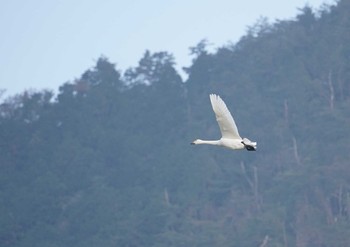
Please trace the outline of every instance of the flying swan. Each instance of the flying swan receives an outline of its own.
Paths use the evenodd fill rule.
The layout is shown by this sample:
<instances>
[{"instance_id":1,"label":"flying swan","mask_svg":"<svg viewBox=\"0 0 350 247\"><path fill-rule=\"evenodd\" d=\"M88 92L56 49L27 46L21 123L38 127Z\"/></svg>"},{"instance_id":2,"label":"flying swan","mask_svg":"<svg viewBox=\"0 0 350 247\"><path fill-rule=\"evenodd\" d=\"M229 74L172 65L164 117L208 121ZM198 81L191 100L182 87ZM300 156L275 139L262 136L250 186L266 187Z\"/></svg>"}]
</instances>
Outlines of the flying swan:
<instances>
[{"instance_id":1,"label":"flying swan","mask_svg":"<svg viewBox=\"0 0 350 247\"><path fill-rule=\"evenodd\" d=\"M217 121L222 135L221 139L217 140L204 140L198 139L194 140L191 144L195 145L200 144L205 144L216 145L224 147L235 150L247 149L249 151L255 151L257 147L257 142L253 142L246 138L241 138L234 120L227 107L223 100L219 96L214 94L210 94L210 99L213 110L216 116Z\"/></svg>"}]
</instances>

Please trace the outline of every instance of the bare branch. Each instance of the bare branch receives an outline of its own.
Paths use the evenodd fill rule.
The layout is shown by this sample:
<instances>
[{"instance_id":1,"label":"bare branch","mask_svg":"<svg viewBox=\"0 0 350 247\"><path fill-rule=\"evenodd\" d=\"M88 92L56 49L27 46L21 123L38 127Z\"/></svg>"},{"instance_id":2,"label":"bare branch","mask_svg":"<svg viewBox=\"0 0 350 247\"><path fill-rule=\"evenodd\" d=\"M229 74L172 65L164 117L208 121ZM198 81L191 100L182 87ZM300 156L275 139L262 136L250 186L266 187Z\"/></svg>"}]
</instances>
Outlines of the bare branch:
<instances>
[{"instance_id":1,"label":"bare branch","mask_svg":"<svg viewBox=\"0 0 350 247\"><path fill-rule=\"evenodd\" d=\"M267 246L269 240L269 236L267 234L264 238L264 239L261 245L260 246L260 247L264 247Z\"/></svg>"},{"instance_id":2,"label":"bare branch","mask_svg":"<svg viewBox=\"0 0 350 247\"><path fill-rule=\"evenodd\" d=\"M328 82L330 94L329 102L330 104L330 108L333 112L334 108L334 98L335 98L334 94L334 90L332 76L332 72L330 69L328 76Z\"/></svg>"},{"instance_id":3,"label":"bare branch","mask_svg":"<svg viewBox=\"0 0 350 247\"><path fill-rule=\"evenodd\" d=\"M284 103L284 114L285 122L288 127L289 124L289 113L288 102L285 98Z\"/></svg>"},{"instance_id":4,"label":"bare branch","mask_svg":"<svg viewBox=\"0 0 350 247\"><path fill-rule=\"evenodd\" d=\"M169 195L168 192L166 187L164 190L164 196L165 202L167 206L171 206L170 205Z\"/></svg>"},{"instance_id":5,"label":"bare branch","mask_svg":"<svg viewBox=\"0 0 350 247\"><path fill-rule=\"evenodd\" d=\"M293 146L294 156L297 164L300 165L301 165L300 157L299 156L298 152L298 148L296 140L297 139L293 136L292 140L293 142Z\"/></svg>"}]
</instances>

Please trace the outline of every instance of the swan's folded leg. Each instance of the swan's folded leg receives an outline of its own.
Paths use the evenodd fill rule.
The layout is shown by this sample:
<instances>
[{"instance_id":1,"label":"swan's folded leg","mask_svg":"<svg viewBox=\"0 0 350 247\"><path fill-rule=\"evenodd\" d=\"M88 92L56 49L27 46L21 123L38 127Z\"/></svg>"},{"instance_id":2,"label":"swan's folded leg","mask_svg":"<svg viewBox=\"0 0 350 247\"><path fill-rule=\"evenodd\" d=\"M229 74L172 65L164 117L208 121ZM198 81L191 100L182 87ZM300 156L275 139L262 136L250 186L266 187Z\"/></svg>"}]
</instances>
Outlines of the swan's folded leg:
<instances>
[{"instance_id":1,"label":"swan's folded leg","mask_svg":"<svg viewBox=\"0 0 350 247\"><path fill-rule=\"evenodd\" d=\"M248 151L256 151L257 147L257 142L253 142L251 141L247 138L243 138L242 144L243 144Z\"/></svg>"}]
</instances>

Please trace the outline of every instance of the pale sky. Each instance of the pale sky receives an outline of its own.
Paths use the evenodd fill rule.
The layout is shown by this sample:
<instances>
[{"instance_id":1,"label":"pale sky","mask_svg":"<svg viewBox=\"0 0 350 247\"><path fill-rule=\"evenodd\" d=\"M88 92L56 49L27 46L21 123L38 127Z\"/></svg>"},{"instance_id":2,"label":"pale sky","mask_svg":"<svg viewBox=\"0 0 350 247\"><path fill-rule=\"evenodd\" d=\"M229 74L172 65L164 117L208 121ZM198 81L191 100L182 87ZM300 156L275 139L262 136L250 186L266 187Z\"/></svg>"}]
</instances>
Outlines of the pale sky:
<instances>
[{"instance_id":1,"label":"pale sky","mask_svg":"<svg viewBox=\"0 0 350 247\"><path fill-rule=\"evenodd\" d=\"M324 3L333 4L334 0L218 0L123 0L29 0L0 0L0 68L0 89L7 89L6 96L21 92L27 89L50 89L55 91L65 82L79 78L84 71L94 66L97 59L102 55L106 56L111 62L116 63L117 70L124 71L128 68L137 66L139 60L147 49L152 52L167 51L174 55L178 68L190 65L189 47L194 46L204 38L213 44L212 48L223 46L229 42L236 43L245 33L248 26L252 26L260 17L267 17L271 23L278 19L282 20L294 18L298 12L298 8L302 8L307 4L317 10Z\"/></svg>"}]
</instances>

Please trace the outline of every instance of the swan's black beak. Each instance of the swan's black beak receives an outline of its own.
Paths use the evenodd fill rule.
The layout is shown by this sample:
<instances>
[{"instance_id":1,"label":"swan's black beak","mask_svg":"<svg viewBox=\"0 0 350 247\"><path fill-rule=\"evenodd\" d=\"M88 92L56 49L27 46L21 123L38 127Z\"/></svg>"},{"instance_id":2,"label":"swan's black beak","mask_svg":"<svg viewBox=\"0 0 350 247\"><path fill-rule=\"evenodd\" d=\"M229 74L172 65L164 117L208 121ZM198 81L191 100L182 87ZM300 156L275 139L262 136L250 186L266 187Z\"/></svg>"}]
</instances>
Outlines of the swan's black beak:
<instances>
[{"instance_id":1,"label":"swan's black beak","mask_svg":"<svg viewBox=\"0 0 350 247\"><path fill-rule=\"evenodd\" d=\"M193 142L191 142L190 145L195 145L195 143Z\"/></svg>"}]
</instances>

